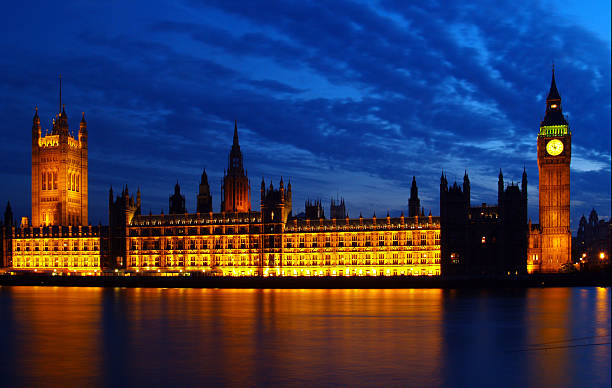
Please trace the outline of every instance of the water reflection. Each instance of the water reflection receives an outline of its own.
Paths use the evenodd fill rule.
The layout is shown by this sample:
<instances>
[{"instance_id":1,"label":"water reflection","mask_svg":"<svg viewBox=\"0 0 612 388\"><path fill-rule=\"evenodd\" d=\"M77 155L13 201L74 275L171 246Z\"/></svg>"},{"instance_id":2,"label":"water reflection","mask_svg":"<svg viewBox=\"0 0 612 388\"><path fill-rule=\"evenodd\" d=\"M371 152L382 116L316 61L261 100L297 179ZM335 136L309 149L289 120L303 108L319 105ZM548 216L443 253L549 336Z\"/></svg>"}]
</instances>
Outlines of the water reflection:
<instances>
[{"instance_id":1,"label":"water reflection","mask_svg":"<svg viewBox=\"0 0 612 388\"><path fill-rule=\"evenodd\" d=\"M71 385L78 386L99 385L97 377L101 374L101 361L98 350L101 345L99 335L101 323L100 318L101 288L78 288L65 289L38 287L16 287L9 290L2 289L2 304L7 302L11 304L11 310L3 309L2 326L9 325L10 332L2 330L3 334L11 337L11 344L3 350L2 364L6 360L10 366L8 370L2 370L3 379L9 377L6 382L28 387L45 386L60 386L69 381Z\"/></svg>"},{"instance_id":2,"label":"water reflection","mask_svg":"<svg viewBox=\"0 0 612 388\"><path fill-rule=\"evenodd\" d=\"M3 385L34 386L46 385L115 386L176 385L239 386L267 385L420 386L584 386L610 383L610 345L570 347L564 345L592 343L593 336L599 335L601 342L610 342L610 290L601 288L577 289L537 289L506 291L380 290L242 290L1 287L0 292L0 330L7 335L0 339L0 373L4 376ZM552 343L560 345L547 350Z\"/></svg>"}]
</instances>

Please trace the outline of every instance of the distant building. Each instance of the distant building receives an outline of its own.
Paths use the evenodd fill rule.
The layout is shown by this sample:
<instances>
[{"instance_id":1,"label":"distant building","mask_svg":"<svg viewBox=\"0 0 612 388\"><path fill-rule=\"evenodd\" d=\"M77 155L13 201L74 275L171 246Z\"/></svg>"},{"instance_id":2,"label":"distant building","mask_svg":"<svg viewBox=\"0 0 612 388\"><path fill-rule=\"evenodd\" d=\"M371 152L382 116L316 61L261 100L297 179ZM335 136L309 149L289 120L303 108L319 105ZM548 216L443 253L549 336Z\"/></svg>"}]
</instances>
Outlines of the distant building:
<instances>
[{"instance_id":1,"label":"distant building","mask_svg":"<svg viewBox=\"0 0 612 388\"><path fill-rule=\"evenodd\" d=\"M330 202L330 219L343 219L347 217L348 217L348 215L346 209L344 198L336 199L332 198Z\"/></svg>"},{"instance_id":2,"label":"distant building","mask_svg":"<svg viewBox=\"0 0 612 388\"><path fill-rule=\"evenodd\" d=\"M465 173L462 188L456 183L449 187L446 176L442 173L440 187L440 212L442 272L446 275L487 275L522 274L526 272L527 221L527 177L524 170L520 188L513 184L505 187L501 169L498 179L498 206L489 206L484 203L480 206L472 207L470 203L471 188L467 172Z\"/></svg>"},{"instance_id":3,"label":"distant building","mask_svg":"<svg viewBox=\"0 0 612 388\"><path fill-rule=\"evenodd\" d=\"M325 219L324 209L322 205L321 200L317 200L313 201L307 200L305 203L305 218L307 219L316 220L321 219Z\"/></svg>"},{"instance_id":4,"label":"distant building","mask_svg":"<svg viewBox=\"0 0 612 388\"><path fill-rule=\"evenodd\" d=\"M8 202L5 210L3 219L0 219L0 267L12 267L12 242L11 237L14 226L13 212L11 207L10 202Z\"/></svg>"},{"instance_id":5,"label":"distant building","mask_svg":"<svg viewBox=\"0 0 612 388\"><path fill-rule=\"evenodd\" d=\"M187 213L185 203L185 196L181 194L180 190L180 186L177 180L174 190L174 194L169 197L169 214L182 214Z\"/></svg>"},{"instance_id":6,"label":"distant building","mask_svg":"<svg viewBox=\"0 0 612 388\"><path fill-rule=\"evenodd\" d=\"M114 197L112 186L109 191L109 224L106 239L102 245L104 249L102 256L103 266L113 268L122 268L126 265L125 260L128 249L126 242L128 235L128 227L135 216L141 215L141 194L138 188L135 199L129 192L127 185L125 185L120 194Z\"/></svg>"},{"instance_id":7,"label":"distant building","mask_svg":"<svg viewBox=\"0 0 612 388\"><path fill-rule=\"evenodd\" d=\"M599 219L597 212L593 209L589 215L588 222L584 215L580 218L579 226L576 237L573 239L572 250L572 255L573 261L588 267L607 265L610 263L611 244L611 222L604 219Z\"/></svg>"},{"instance_id":8,"label":"distant building","mask_svg":"<svg viewBox=\"0 0 612 388\"><path fill-rule=\"evenodd\" d=\"M210 189L207 177L206 170L203 170L199 187L199 191L197 197L197 208L196 213L208 213L213 211L212 206L212 197L210 193Z\"/></svg>"},{"instance_id":9,"label":"distant building","mask_svg":"<svg viewBox=\"0 0 612 388\"><path fill-rule=\"evenodd\" d=\"M409 213L409 217L414 217L418 215L421 208L420 203L420 201L418 197L418 188L416 182L416 178L413 176L409 201L408 204Z\"/></svg>"}]
</instances>

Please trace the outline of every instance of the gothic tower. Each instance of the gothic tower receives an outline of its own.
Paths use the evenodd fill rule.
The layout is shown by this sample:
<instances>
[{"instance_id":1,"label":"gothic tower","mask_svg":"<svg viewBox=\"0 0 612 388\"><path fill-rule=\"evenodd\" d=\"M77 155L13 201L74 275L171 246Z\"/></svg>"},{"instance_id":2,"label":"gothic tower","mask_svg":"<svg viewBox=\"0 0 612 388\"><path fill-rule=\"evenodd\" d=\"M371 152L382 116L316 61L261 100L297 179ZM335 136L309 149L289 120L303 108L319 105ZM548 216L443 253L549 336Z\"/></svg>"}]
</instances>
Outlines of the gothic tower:
<instances>
[{"instance_id":1,"label":"gothic tower","mask_svg":"<svg viewBox=\"0 0 612 388\"><path fill-rule=\"evenodd\" d=\"M228 168L223 178L222 191L222 197L221 212L248 212L251 210L250 197L250 183L243 167L243 158L238 141L237 122L235 122L233 144L229 155Z\"/></svg>"},{"instance_id":2,"label":"gothic tower","mask_svg":"<svg viewBox=\"0 0 612 388\"><path fill-rule=\"evenodd\" d=\"M570 261L571 247L570 216L570 173L571 151L571 134L568 123L562 112L561 98L556 86L554 68L553 69L551 85L546 101L546 113L541 123L537 143L537 158L539 174L539 217L541 232L541 272L557 272L561 265Z\"/></svg>"},{"instance_id":3,"label":"gothic tower","mask_svg":"<svg viewBox=\"0 0 612 388\"><path fill-rule=\"evenodd\" d=\"M185 200L185 196L181 194L180 190L180 186L177 179L174 191L174 194L169 197L169 214L186 214Z\"/></svg>"},{"instance_id":4,"label":"gothic tower","mask_svg":"<svg viewBox=\"0 0 612 388\"><path fill-rule=\"evenodd\" d=\"M61 102L61 77L60 79L60 107L59 112L54 118L51 132L43 136L37 107L33 118L32 135L32 226L36 227L48 225L88 225L88 133L84 113L81 120L78 133L76 137L70 132L65 107Z\"/></svg>"},{"instance_id":5,"label":"gothic tower","mask_svg":"<svg viewBox=\"0 0 612 388\"><path fill-rule=\"evenodd\" d=\"M197 196L197 213L207 213L212 212L212 198L210 194L210 188L208 182L206 171L204 170L201 177L201 181L199 187L199 192Z\"/></svg>"},{"instance_id":6,"label":"gothic tower","mask_svg":"<svg viewBox=\"0 0 612 388\"><path fill-rule=\"evenodd\" d=\"M415 176L413 176L412 184L411 188L411 192L408 204L409 212L409 217L413 217L418 216L419 211L420 207L420 201L418 197L418 188L416 182Z\"/></svg>"}]
</instances>

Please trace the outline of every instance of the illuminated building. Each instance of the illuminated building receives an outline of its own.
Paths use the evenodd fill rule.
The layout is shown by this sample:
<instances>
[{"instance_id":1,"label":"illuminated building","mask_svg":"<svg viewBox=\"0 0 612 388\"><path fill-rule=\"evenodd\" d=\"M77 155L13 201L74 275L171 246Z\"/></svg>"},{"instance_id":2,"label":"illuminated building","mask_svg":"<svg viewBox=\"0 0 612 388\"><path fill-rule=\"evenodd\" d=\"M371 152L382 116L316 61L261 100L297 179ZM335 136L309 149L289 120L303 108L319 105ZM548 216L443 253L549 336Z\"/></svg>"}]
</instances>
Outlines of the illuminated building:
<instances>
[{"instance_id":1,"label":"illuminated building","mask_svg":"<svg viewBox=\"0 0 612 388\"><path fill-rule=\"evenodd\" d=\"M88 132L84 112L80 122L78 134L74 136L69 129L68 118L64 106L61 102L61 78L60 81L60 110L53 120L52 129L43 135L38 109L35 110L32 129L32 223L24 216L20 227L11 226L5 232L10 238L10 265L15 269L31 269L90 272L100 270L101 227L88 226Z\"/></svg>"},{"instance_id":2,"label":"illuminated building","mask_svg":"<svg viewBox=\"0 0 612 388\"><path fill-rule=\"evenodd\" d=\"M553 72L545 116L538 135L539 199L540 224L527 223L527 177L524 171L520 185L505 185L501 169L498 180L498 202L496 206L470 206L470 179L466 172L462 185L449 185L443 173L440 183L440 217L426 216L419 199L416 180L413 176L408 205L408 217L349 218L344 199L332 198L328 220L320 200L307 201L304 214L294 216L291 183L280 180L278 188L261 181L259 210L252 209L250 184L239 144L237 122L221 189L221 212L214 213L206 170L201 175L195 213L188 213L178 182L169 200L169 214L141 215L141 192L131 195L126 185L115 198L112 187L109 192L109 227L88 227L87 152L87 124L83 115L76 138L69 132L67 115L60 99L61 112L55 117L50 133L43 134L37 109L34 116L32 130L32 224L26 218L16 227L9 205L2 225L1 266L30 270L52 270L86 272L108 268L145 272L198 272L236 276L325 276L436 275L440 274L491 275L557 271L570 260L571 238L569 227L569 169L571 157L571 134L562 110Z\"/></svg>"},{"instance_id":3,"label":"illuminated building","mask_svg":"<svg viewBox=\"0 0 612 388\"><path fill-rule=\"evenodd\" d=\"M57 270L64 272L74 271L89 272L99 271L101 267L100 258L100 234L102 227L96 226L62 226L57 225L42 227L27 227L13 228L12 241L12 268L17 270L24 269Z\"/></svg>"},{"instance_id":4,"label":"illuminated building","mask_svg":"<svg viewBox=\"0 0 612 388\"><path fill-rule=\"evenodd\" d=\"M563 264L570 262L571 250L570 211L570 173L571 151L571 132L567 121L562 112L561 98L556 86L553 67L551 86L546 101L546 113L541 123L537 141L537 157L539 176L539 225L529 225L529 243L527 255L528 267L528 272L558 272Z\"/></svg>"},{"instance_id":5,"label":"illuminated building","mask_svg":"<svg viewBox=\"0 0 612 388\"><path fill-rule=\"evenodd\" d=\"M290 208L281 202L282 184L278 190L272 188L261 190L265 199L260 211L241 213L222 213L134 216L128 226L127 269L142 271L201 271L233 276L355 276L440 275L440 230L438 217L399 217L343 219L285 219Z\"/></svg>"},{"instance_id":6,"label":"illuminated building","mask_svg":"<svg viewBox=\"0 0 612 388\"><path fill-rule=\"evenodd\" d=\"M61 104L61 78L60 80L60 111L54 118L51 132L43 135L37 107L33 118L32 135L32 174L31 178L32 186L32 227L52 225L88 225L88 133L84 113L81 120L78 133L76 137L70 132L65 106Z\"/></svg>"},{"instance_id":7,"label":"illuminated building","mask_svg":"<svg viewBox=\"0 0 612 388\"><path fill-rule=\"evenodd\" d=\"M125 237L126 243L124 252L119 243L113 255L120 263L125 256L125 268L130 271L146 272L200 272L231 276L371 276L440 275L440 229L439 218L430 216L398 217L348 219L343 200L338 203L332 201L330 214L341 215L341 218L324 219L324 214L320 201L307 202L305 219L292 218L292 191L290 181L286 187L281 177L278 188L261 182L260 211L251 210L247 177L244 172L236 124L233 144L230 153L230 165L224 178L224 199L221 213L205 212L191 213L171 212L167 215L141 215L139 199L135 203L126 190L111 205L111 229L115 229L120 241ZM206 178L203 174L198 201L201 197L206 206L197 205L199 209L208 210L210 204ZM418 201L415 181L413 181L413 200Z\"/></svg>"}]
</instances>

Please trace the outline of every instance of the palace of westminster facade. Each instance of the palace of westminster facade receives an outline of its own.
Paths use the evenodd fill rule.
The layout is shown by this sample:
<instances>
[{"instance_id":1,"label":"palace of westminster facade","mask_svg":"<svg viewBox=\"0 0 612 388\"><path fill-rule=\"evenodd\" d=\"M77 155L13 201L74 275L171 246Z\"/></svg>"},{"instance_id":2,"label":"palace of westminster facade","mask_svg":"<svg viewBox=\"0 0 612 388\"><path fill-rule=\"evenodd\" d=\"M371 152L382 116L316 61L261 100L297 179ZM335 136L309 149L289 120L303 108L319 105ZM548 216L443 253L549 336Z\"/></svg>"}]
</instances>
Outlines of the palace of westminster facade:
<instances>
[{"instance_id":1,"label":"palace of westminster facade","mask_svg":"<svg viewBox=\"0 0 612 388\"><path fill-rule=\"evenodd\" d=\"M330 218L326 218L320 201L306 202L304 215L293 216L291 183L280 182L276 188L262 180L260 188L260 209L251 209L251 187L243 163L236 124L226 172L222 184L221 212L214 212L206 171L202 174L195 213L187 213L178 182L169 201L169 214L141 214L141 192L130 195L127 185L116 196L111 188L109 194L109 225L92 227L88 222L88 132L84 113L76 136L70 132L65 108L61 104L50 133L43 135L37 109L34 116L32 130L32 216L16 224L9 204L0 230L2 267L15 271L97 274L110 270L164 275L201 273L228 276L391 276L457 274L516 274L528 272L554 272L570 260L571 236L569 229L569 173L571 134L562 111L553 73L546 111L538 137L538 161L540 181L540 225L527 223L527 177L523 174L521 187L511 185L505 188L500 170L498 206L470 206L470 185L467 172L462 186L449 185L443 173L440 184L440 217L425 214L420 205L416 183L413 177L407 216L393 217L349 218L343 201L331 201Z\"/></svg>"}]
</instances>

